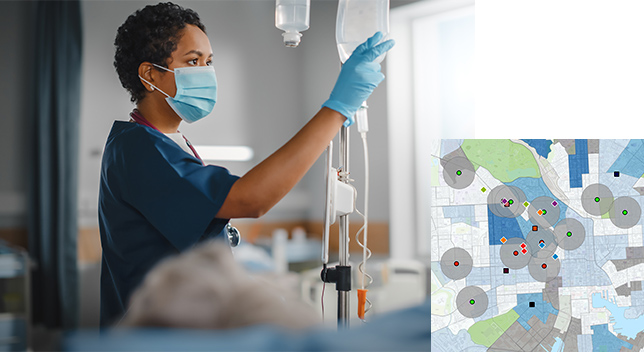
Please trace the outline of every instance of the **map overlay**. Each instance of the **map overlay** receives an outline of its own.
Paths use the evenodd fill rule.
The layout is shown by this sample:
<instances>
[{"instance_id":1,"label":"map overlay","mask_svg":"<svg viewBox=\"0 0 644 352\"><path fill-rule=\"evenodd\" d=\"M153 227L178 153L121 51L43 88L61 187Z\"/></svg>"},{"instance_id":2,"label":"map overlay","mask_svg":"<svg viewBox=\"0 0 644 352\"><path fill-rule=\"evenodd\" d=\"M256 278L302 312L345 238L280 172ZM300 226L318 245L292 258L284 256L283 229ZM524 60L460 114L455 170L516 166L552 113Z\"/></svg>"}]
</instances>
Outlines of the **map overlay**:
<instances>
[{"instance_id":1,"label":"map overlay","mask_svg":"<svg viewBox=\"0 0 644 352\"><path fill-rule=\"evenodd\" d=\"M642 209L644 205L644 140L527 139L523 140L439 140L431 142L429 217L428 222L431 244L432 351L644 351L644 242L642 226Z\"/></svg>"}]
</instances>

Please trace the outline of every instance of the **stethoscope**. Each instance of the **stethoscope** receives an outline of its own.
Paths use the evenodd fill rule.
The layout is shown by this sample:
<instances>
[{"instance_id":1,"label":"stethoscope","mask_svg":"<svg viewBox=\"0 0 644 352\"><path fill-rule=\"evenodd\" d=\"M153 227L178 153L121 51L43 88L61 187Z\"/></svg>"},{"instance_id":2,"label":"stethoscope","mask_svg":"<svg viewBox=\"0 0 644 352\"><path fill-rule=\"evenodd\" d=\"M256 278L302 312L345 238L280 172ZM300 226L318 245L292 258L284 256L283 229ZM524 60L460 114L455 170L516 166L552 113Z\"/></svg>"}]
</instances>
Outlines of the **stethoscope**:
<instances>
[{"instance_id":1,"label":"stethoscope","mask_svg":"<svg viewBox=\"0 0 644 352\"><path fill-rule=\"evenodd\" d=\"M229 242L231 247L237 247L241 241L241 237L240 233L237 228L236 228L229 223L227 223L225 228ZM161 132L141 115L138 110L134 109L130 115L133 121L142 125L147 126ZM184 135L184 138L188 146L191 150L196 158L200 160L203 165L205 164L192 145Z\"/></svg>"}]
</instances>

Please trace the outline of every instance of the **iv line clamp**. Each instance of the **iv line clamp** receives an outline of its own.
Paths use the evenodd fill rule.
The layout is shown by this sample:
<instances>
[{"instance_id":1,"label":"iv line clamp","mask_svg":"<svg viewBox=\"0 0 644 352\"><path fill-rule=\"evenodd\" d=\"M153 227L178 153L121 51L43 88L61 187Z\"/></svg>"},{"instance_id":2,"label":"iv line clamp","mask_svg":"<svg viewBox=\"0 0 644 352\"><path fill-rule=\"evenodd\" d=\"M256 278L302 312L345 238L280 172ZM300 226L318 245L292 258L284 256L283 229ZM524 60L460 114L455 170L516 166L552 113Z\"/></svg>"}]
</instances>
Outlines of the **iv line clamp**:
<instances>
[{"instance_id":1,"label":"iv line clamp","mask_svg":"<svg viewBox=\"0 0 644 352\"><path fill-rule=\"evenodd\" d=\"M336 283L336 291L351 291L351 266L344 266L338 265L333 268L328 268L324 264L321 274L321 278L323 282L332 283Z\"/></svg>"}]
</instances>

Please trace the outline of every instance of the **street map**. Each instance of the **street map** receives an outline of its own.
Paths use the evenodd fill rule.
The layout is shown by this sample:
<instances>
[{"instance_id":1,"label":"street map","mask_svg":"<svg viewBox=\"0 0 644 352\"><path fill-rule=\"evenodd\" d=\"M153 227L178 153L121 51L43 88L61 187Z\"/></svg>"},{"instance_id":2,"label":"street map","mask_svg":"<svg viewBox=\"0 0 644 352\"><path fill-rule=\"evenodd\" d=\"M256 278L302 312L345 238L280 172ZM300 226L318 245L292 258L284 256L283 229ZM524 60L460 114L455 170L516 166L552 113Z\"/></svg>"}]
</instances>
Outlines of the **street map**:
<instances>
[{"instance_id":1,"label":"street map","mask_svg":"<svg viewBox=\"0 0 644 352\"><path fill-rule=\"evenodd\" d=\"M539 139L511 140L475 140L439 140L431 143L429 190L431 267L432 351L615 351L644 351L644 248L642 214L644 203L644 140Z\"/></svg>"}]
</instances>

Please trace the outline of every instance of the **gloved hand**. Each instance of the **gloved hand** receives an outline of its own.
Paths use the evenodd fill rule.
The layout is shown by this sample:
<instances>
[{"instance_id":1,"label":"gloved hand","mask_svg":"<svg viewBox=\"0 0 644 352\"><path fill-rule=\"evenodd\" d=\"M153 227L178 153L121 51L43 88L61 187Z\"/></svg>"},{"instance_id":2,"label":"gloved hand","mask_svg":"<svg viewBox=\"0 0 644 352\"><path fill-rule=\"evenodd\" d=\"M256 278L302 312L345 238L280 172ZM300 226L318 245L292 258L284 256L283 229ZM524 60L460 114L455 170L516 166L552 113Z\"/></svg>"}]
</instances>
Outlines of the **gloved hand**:
<instances>
[{"instance_id":1,"label":"gloved hand","mask_svg":"<svg viewBox=\"0 0 644 352\"><path fill-rule=\"evenodd\" d=\"M395 43L393 40L388 40L376 46L383 36L382 32L377 32L376 34L357 47L352 54L343 65L335 85L329 98L322 106L332 109L339 112L347 118L344 125L348 127L354 123L354 116L356 112L362 104L371 94L380 82L384 80L384 75L380 72L381 68L379 63L372 62L378 57L392 48Z\"/></svg>"}]
</instances>

